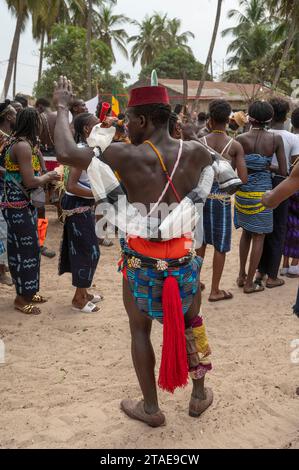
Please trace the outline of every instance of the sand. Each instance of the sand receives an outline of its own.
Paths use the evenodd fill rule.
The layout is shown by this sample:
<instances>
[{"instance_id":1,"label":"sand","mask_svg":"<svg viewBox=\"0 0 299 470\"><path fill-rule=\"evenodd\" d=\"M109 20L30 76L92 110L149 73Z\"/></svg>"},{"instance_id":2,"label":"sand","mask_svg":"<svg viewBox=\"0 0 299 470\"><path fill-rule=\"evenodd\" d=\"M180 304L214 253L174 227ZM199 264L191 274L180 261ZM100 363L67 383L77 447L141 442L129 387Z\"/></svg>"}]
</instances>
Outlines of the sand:
<instances>
[{"instance_id":1,"label":"sand","mask_svg":"<svg viewBox=\"0 0 299 470\"><path fill-rule=\"evenodd\" d=\"M113 248L103 248L100 264L94 280L94 292L101 292L105 297L101 311L92 315L77 314L71 311L70 304L73 292L69 275L58 278L57 271L58 256L52 260L42 258L41 292L50 299L43 307L43 313L38 317L26 316L12 309L13 289L0 286L0 337L6 344L6 363L0 366L0 430L0 448L121 448L125 449L146 448L299 448L299 397L295 394L299 383L299 365L291 362L291 341L299 337L299 319L292 314L291 308L296 294L298 279L287 279L286 286L246 297L235 283L238 270L238 244L239 232L234 232L233 250L228 257L223 280L223 288L232 290L234 300L212 304L208 303L206 290L203 296L203 310L213 354L214 369L208 376L206 383L213 388L215 397L212 407L198 419L189 417L187 411L191 386L172 395L158 391L161 405L167 417L167 426L155 430L126 417L119 409L120 400L125 397L140 398L140 393L131 360L129 327L121 296L121 278L116 269L119 250L117 243ZM50 211L49 235L47 244L50 248L58 250L62 229ZM152 337L159 365L162 339L161 325L154 323ZM211 249L209 247L201 278L209 288L211 280Z\"/></svg>"}]
</instances>

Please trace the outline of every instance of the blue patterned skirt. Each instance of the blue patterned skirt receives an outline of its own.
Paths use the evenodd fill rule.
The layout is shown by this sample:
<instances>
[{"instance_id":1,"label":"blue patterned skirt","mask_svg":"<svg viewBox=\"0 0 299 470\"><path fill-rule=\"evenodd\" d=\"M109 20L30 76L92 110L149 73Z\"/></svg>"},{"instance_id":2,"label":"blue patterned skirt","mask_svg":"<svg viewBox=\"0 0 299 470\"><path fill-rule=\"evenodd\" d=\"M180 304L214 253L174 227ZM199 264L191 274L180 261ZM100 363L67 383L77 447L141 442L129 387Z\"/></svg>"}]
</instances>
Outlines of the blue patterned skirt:
<instances>
[{"instance_id":1,"label":"blue patterned skirt","mask_svg":"<svg viewBox=\"0 0 299 470\"><path fill-rule=\"evenodd\" d=\"M66 217L64 224L63 237L61 245L59 267L59 276L67 272L72 274L72 283L74 287L81 288L87 288L91 287L94 275L99 261L100 255L99 243L95 231L95 218L92 212L91 207L94 203L93 199L85 199L75 196L70 196L65 194L61 202L62 209L67 211L86 206L90 206L90 210L82 213L77 213L73 215Z\"/></svg>"},{"instance_id":2,"label":"blue patterned skirt","mask_svg":"<svg viewBox=\"0 0 299 470\"><path fill-rule=\"evenodd\" d=\"M16 291L18 295L30 298L39 291L40 271L40 250L37 227L37 211L33 206L29 205L22 209L5 208L2 212L7 225L7 248L8 264L12 279L15 285ZM10 202L24 201L24 195L21 190L12 183L6 182L6 191L7 197Z\"/></svg>"},{"instance_id":3,"label":"blue patterned skirt","mask_svg":"<svg viewBox=\"0 0 299 470\"><path fill-rule=\"evenodd\" d=\"M199 288L199 283L200 271L202 264L202 259L196 256L192 258L187 262L180 265L180 260L163 260L163 261L176 264L163 271L159 271L154 267L155 259L147 257L129 248L124 242L121 243L124 256L122 268L126 270L126 275L130 289L134 297L136 304L141 312L153 319L163 320L162 297L163 285L166 278L169 276L175 277L178 283L183 309L184 316L187 313ZM132 267L128 261L128 257L138 258L145 265L138 268Z\"/></svg>"},{"instance_id":4,"label":"blue patterned skirt","mask_svg":"<svg viewBox=\"0 0 299 470\"><path fill-rule=\"evenodd\" d=\"M204 244L212 245L218 252L223 253L229 252L231 249L232 227L231 200L229 196L219 190L218 183L214 183L211 190L211 194L206 201L203 211L204 240Z\"/></svg>"}]
</instances>

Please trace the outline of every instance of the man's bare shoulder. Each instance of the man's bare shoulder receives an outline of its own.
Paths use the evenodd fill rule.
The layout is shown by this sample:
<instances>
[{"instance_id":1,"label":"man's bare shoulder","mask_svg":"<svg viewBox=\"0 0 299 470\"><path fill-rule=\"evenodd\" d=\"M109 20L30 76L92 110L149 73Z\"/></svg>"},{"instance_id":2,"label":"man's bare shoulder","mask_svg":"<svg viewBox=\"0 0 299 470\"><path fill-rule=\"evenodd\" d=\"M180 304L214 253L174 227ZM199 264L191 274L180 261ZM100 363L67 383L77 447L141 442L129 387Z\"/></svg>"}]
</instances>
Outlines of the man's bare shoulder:
<instances>
[{"instance_id":1,"label":"man's bare shoulder","mask_svg":"<svg viewBox=\"0 0 299 470\"><path fill-rule=\"evenodd\" d=\"M134 158L141 153L140 146L136 146L131 144L125 143L112 143L104 152L102 157L103 161L109 165L112 169L117 170L123 163L128 162L128 159Z\"/></svg>"},{"instance_id":2,"label":"man's bare shoulder","mask_svg":"<svg viewBox=\"0 0 299 470\"><path fill-rule=\"evenodd\" d=\"M195 160L203 167L209 165L213 163L210 151L204 147L205 146L198 141L186 141L185 140L184 145L185 152L190 153Z\"/></svg>"}]
</instances>

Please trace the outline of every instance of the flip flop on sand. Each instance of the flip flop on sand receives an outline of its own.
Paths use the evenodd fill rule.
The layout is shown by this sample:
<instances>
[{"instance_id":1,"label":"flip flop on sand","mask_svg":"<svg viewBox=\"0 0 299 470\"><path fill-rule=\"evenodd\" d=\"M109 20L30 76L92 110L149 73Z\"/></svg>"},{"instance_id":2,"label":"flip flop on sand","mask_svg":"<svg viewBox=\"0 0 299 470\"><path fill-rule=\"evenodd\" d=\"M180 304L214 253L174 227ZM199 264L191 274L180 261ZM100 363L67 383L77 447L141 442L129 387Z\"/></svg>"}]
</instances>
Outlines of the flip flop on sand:
<instances>
[{"instance_id":1,"label":"flip flop on sand","mask_svg":"<svg viewBox=\"0 0 299 470\"><path fill-rule=\"evenodd\" d=\"M209 407L210 407L213 401L213 392L211 388L205 388L206 398L205 400L200 400L202 399L194 398L192 395L191 397L189 405L189 416L194 417L198 417Z\"/></svg>"},{"instance_id":2,"label":"flip flop on sand","mask_svg":"<svg viewBox=\"0 0 299 470\"><path fill-rule=\"evenodd\" d=\"M224 300L229 300L233 298L233 294L229 292L222 290L220 291L221 297L213 298L210 296L208 300L210 302L216 302Z\"/></svg>"},{"instance_id":3,"label":"flip flop on sand","mask_svg":"<svg viewBox=\"0 0 299 470\"><path fill-rule=\"evenodd\" d=\"M142 400L140 401L128 399L125 399L121 401L120 407L130 418L138 420L143 422L152 427L157 427L165 425L165 415L160 411L152 415L145 412L144 407L144 401Z\"/></svg>"},{"instance_id":4,"label":"flip flop on sand","mask_svg":"<svg viewBox=\"0 0 299 470\"><path fill-rule=\"evenodd\" d=\"M283 286L285 283L286 282L282 279L277 278L276 283L274 284L268 283L267 281L266 286L266 287L270 289L273 288Z\"/></svg>"},{"instance_id":5,"label":"flip flop on sand","mask_svg":"<svg viewBox=\"0 0 299 470\"><path fill-rule=\"evenodd\" d=\"M243 292L246 294L251 294L261 292L262 292L266 289L264 287L260 285L255 283L253 287L251 288L244 288Z\"/></svg>"},{"instance_id":6,"label":"flip flop on sand","mask_svg":"<svg viewBox=\"0 0 299 470\"><path fill-rule=\"evenodd\" d=\"M35 294L32 299L32 302L35 303L46 303L48 300L44 297L38 294Z\"/></svg>"},{"instance_id":7,"label":"flip flop on sand","mask_svg":"<svg viewBox=\"0 0 299 470\"><path fill-rule=\"evenodd\" d=\"M77 308L73 306L72 309L74 311L84 313L94 313L99 311L101 309L98 307L93 303L89 301L88 301L83 308Z\"/></svg>"},{"instance_id":8,"label":"flip flop on sand","mask_svg":"<svg viewBox=\"0 0 299 470\"><path fill-rule=\"evenodd\" d=\"M22 307L20 306L15 306L15 309L23 313L23 314L36 316L41 314L41 310L39 308L32 304L28 304Z\"/></svg>"}]
</instances>

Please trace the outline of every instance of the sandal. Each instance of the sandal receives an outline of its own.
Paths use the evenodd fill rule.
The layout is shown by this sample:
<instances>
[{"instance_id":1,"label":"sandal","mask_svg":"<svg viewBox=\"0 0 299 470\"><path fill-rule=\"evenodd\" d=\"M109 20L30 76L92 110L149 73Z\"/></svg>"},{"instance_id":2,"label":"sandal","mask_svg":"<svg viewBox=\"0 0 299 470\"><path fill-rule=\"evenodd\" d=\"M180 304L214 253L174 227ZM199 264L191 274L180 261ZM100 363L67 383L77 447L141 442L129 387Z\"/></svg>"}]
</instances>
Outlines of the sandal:
<instances>
[{"instance_id":1,"label":"sandal","mask_svg":"<svg viewBox=\"0 0 299 470\"><path fill-rule=\"evenodd\" d=\"M91 294L92 298L91 297L90 302L94 303L95 304L96 304L104 300L104 296L100 295L102 294L95 295L97 294L92 295L94 294Z\"/></svg>"},{"instance_id":2,"label":"sandal","mask_svg":"<svg viewBox=\"0 0 299 470\"><path fill-rule=\"evenodd\" d=\"M210 407L213 401L213 392L211 388L205 388L206 397L204 400L196 398L192 396L191 397L189 405L189 416L194 417L198 417L209 407Z\"/></svg>"},{"instance_id":3,"label":"sandal","mask_svg":"<svg viewBox=\"0 0 299 470\"><path fill-rule=\"evenodd\" d=\"M77 308L73 306L72 309L74 311L80 312L83 313L95 313L99 311L101 309L98 307L93 303L89 301L88 301L83 308Z\"/></svg>"},{"instance_id":4,"label":"sandal","mask_svg":"<svg viewBox=\"0 0 299 470\"><path fill-rule=\"evenodd\" d=\"M15 309L27 315L32 315L36 316L41 314L41 310L39 308L32 304L28 304L23 307L19 307L15 306Z\"/></svg>"},{"instance_id":5,"label":"sandal","mask_svg":"<svg viewBox=\"0 0 299 470\"><path fill-rule=\"evenodd\" d=\"M144 407L144 402L142 399L141 401L126 399L121 401L120 407L130 418L138 420L143 422L152 427L157 427L165 425L165 415L160 411L154 414L149 414L145 412Z\"/></svg>"},{"instance_id":6,"label":"sandal","mask_svg":"<svg viewBox=\"0 0 299 470\"><path fill-rule=\"evenodd\" d=\"M38 294L35 294L32 298L32 302L37 303L46 303L48 300L44 297Z\"/></svg>"},{"instance_id":7,"label":"sandal","mask_svg":"<svg viewBox=\"0 0 299 470\"><path fill-rule=\"evenodd\" d=\"M220 291L220 292L222 295L223 296L218 298L212 299L214 298L209 297L208 301L211 302L216 302L224 300L228 300L233 299L233 294L229 292L227 292L223 290Z\"/></svg>"},{"instance_id":8,"label":"sandal","mask_svg":"<svg viewBox=\"0 0 299 470\"><path fill-rule=\"evenodd\" d=\"M246 294L250 294L255 293L262 292L266 289L264 287L256 283L254 283L254 287L247 289L246 290L245 286L243 292Z\"/></svg>"},{"instance_id":9,"label":"sandal","mask_svg":"<svg viewBox=\"0 0 299 470\"><path fill-rule=\"evenodd\" d=\"M285 283L286 282L282 279L277 278L277 281L279 281L275 284L269 284L267 281L266 286L266 287L270 289L277 287L283 286Z\"/></svg>"}]
</instances>

